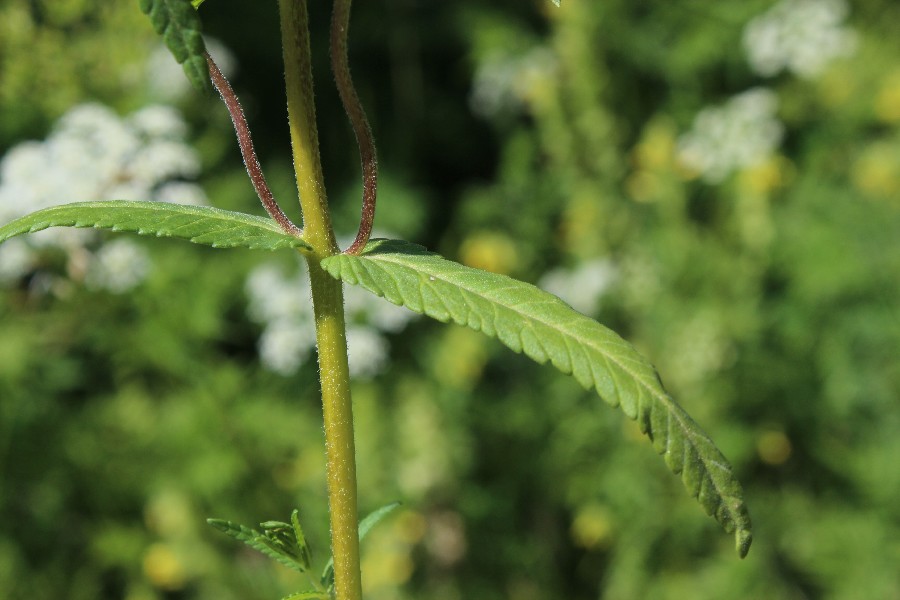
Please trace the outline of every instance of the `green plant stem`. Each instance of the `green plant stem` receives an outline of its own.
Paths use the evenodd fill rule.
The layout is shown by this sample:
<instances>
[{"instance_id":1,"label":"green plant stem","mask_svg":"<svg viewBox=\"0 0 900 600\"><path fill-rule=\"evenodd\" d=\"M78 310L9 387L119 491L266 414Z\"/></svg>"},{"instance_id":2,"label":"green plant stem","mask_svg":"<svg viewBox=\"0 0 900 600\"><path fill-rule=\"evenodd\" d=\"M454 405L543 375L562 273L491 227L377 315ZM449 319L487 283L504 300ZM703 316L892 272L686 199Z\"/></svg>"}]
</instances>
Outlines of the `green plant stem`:
<instances>
[{"instance_id":1,"label":"green plant stem","mask_svg":"<svg viewBox=\"0 0 900 600\"><path fill-rule=\"evenodd\" d=\"M344 313L342 284L329 276L320 266L321 260L338 252L325 195L315 118L306 0L279 0L290 127L294 164L304 223L304 236L313 249L308 259L315 318L326 439L327 475L336 594L338 600L362 600L359 553L355 450Z\"/></svg>"},{"instance_id":2,"label":"green plant stem","mask_svg":"<svg viewBox=\"0 0 900 600\"><path fill-rule=\"evenodd\" d=\"M327 473L336 592L338 600L360 600L362 596L359 555L357 493L354 435L343 305L343 292L341 283L328 275L315 258L308 260L315 316L320 376L322 392L327 461Z\"/></svg>"},{"instance_id":3,"label":"green plant stem","mask_svg":"<svg viewBox=\"0 0 900 600\"><path fill-rule=\"evenodd\" d=\"M332 255L338 251L328 209L320 157L314 100L310 44L308 30L308 17L306 0L279 0L289 122L295 173L303 216L304 236L314 249L314 254L320 258Z\"/></svg>"}]
</instances>

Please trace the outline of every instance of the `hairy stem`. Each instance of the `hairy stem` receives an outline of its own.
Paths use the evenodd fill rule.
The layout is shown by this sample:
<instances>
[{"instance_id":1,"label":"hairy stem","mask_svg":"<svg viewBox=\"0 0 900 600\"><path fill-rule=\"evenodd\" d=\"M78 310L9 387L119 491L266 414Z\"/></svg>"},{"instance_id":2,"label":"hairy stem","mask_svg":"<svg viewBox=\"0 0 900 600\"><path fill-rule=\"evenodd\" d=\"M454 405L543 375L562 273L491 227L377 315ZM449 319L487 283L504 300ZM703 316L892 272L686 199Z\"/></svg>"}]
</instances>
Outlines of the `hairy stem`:
<instances>
[{"instance_id":1,"label":"hairy stem","mask_svg":"<svg viewBox=\"0 0 900 600\"><path fill-rule=\"evenodd\" d=\"M338 251L329 214L320 157L314 100L311 58L308 29L308 17L306 0L279 0L289 123L295 174L304 222L305 238L322 258Z\"/></svg>"},{"instance_id":2,"label":"hairy stem","mask_svg":"<svg viewBox=\"0 0 900 600\"><path fill-rule=\"evenodd\" d=\"M332 552L334 560L335 588L337 600L362 600L360 567L354 431L350 387L342 284L328 275L316 259L312 258L308 261L314 308L320 377L322 392L327 464L327 483L331 521Z\"/></svg>"},{"instance_id":3,"label":"hairy stem","mask_svg":"<svg viewBox=\"0 0 900 600\"><path fill-rule=\"evenodd\" d=\"M249 128L240 102L226 78L209 54L205 53L210 75L213 83L223 100L228 110L234 126L243 160L253 185L266 211L281 227L288 234L301 237L303 233L284 213L275 200L268 186L255 152Z\"/></svg>"},{"instance_id":4,"label":"hairy stem","mask_svg":"<svg viewBox=\"0 0 900 600\"><path fill-rule=\"evenodd\" d=\"M306 0L279 0L286 78L289 117L295 170L305 226L305 238L313 248L313 255L307 256L314 307L326 439L327 475L336 594L337 600L362 600L359 552L357 494L354 438L342 286L340 282L330 277L320 266L321 260L338 252L325 195L316 128Z\"/></svg>"},{"instance_id":5,"label":"hairy stem","mask_svg":"<svg viewBox=\"0 0 900 600\"><path fill-rule=\"evenodd\" d=\"M351 0L335 0L331 23L330 40L332 69L340 96L358 143L362 170L363 193L360 224L356 238L345 252L351 254L357 254L362 251L371 234L375 213L377 189L377 158L374 140L365 112L356 92L350 73L347 46Z\"/></svg>"}]
</instances>

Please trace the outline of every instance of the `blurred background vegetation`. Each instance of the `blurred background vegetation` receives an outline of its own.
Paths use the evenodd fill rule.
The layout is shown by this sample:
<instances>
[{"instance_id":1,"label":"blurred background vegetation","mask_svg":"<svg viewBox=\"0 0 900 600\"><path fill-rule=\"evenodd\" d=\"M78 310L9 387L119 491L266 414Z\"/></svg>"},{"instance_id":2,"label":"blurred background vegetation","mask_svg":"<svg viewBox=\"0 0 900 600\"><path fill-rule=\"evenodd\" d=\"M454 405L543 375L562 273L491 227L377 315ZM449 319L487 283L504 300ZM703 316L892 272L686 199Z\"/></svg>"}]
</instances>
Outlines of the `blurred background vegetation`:
<instances>
[{"instance_id":1,"label":"blurred background vegetation","mask_svg":"<svg viewBox=\"0 0 900 600\"><path fill-rule=\"evenodd\" d=\"M559 10L546 0L389 1L356 4L351 30L351 64L379 144L383 180L376 227L467 263L539 283L618 331L653 360L670 390L722 447L745 485L757 535L748 559L738 561L732 543L685 493L632 423L571 382L468 330L417 320L383 318L373 305L354 312L360 334L350 347L360 375L354 387L362 511L399 499L405 507L375 530L363 549L367 599L900 598L900 130L900 3L889 0L747 0L694 1L565 0ZM293 257L201 248L177 242L137 239L123 256L106 235L62 244L34 243L0 256L0 597L9 598L276 600L303 585L296 576L205 526L207 516L244 522L286 518L298 505L321 565L328 556L322 432L314 360L302 336L307 297L297 291L280 307L259 307L261 269L299 270ZM0 8L0 180L0 214L15 215L30 183L74 190L33 140L50 140L72 107L105 105L119 119L162 103L182 121L180 147L202 166L163 169L166 177L195 186L214 206L260 213L219 101L190 91L134 2L5 0ZM208 0L200 12L245 105L275 196L296 217L275 3ZM327 183L340 232L355 232L359 190L356 149L326 66L328 5L311 6L320 133ZM21 168L23 148L47 159L30 172ZM54 196L54 202L96 199Z\"/></svg>"}]
</instances>

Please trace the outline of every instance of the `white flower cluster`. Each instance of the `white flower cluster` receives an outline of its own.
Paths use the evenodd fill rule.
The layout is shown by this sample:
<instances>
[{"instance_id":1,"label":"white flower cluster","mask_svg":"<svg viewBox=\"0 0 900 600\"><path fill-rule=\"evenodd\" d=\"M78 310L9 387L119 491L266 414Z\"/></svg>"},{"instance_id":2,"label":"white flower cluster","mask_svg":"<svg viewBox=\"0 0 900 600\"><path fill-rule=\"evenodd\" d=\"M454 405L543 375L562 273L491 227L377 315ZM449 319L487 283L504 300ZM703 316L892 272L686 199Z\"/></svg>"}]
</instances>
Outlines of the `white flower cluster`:
<instances>
[{"instance_id":1,"label":"white flower cluster","mask_svg":"<svg viewBox=\"0 0 900 600\"><path fill-rule=\"evenodd\" d=\"M812 78L822 73L829 63L835 59L852 54L856 47L856 34L843 24L849 10L844 0L782 0L768 11L749 22L743 33L743 45L751 68L759 75L772 76L786 70L802 78Z\"/></svg>"},{"instance_id":2,"label":"white flower cluster","mask_svg":"<svg viewBox=\"0 0 900 600\"><path fill-rule=\"evenodd\" d=\"M84 104L73 108L62 117L46 140L24 142L12 148L0 161L0 224L50 206L80 201L111 199L151 200L189 204L206 204L205 195L200 187L182 180L198 175L200 163L197 153L183 140L188 128L175 108L160 105L146 107L123 119L107 107L97 104ZM149 269L149 261L140 246L127 239L107 244L91 255L99 237L93 229L55 228L11 240L0 246L0 282L17 280L32 269L41 250L50 247L60 248L70 254L70 274L86 273L89 285L121 293L140 282ZM79 267L74 269L71 262L77 255Z\"/></svg>"},{"instance_id":3,"label":"white flower cluster","mask_svg":"<svg viewBox=\"0 0 900 600\"><path fill-rule=\"evenodd\" d=\"M259 342L260 359L266 368L286 376L295 372L309 357L315 346L315 331L310 289L305 265L301 264L296 275L288 276L275 264L263 264L252 272L246 281L246 290L250 300L248 310L250 317L265 326ZM388 362L389 345L383 334L400 332L416 314L404 308L396 306L357 287L349 286L345 288L345 302L350 373L353 377L370 378L384 370Z\"/></svg>"},{"instance_id":4,"label":"white flower cluster","mask_svg":"<svg viewBox=\"0 0 900 600\"><path fill-rule=\"evenodd\" d=\"M85 284L92 289L103 289L116 293L123 293L135 287L146 277L150 267L150 260L145 250L128 238L120 237L103 244L94 254L85 274Z\"/></svg>"},{"instance_id":5,"label":"white flower cluster","mask_svg":"<svg viewBox=\"0 0 900 600\"><path fill-rule=\"evenodd\" d=\"M602 296L610 289L617 279L618 271L614 264L607 258L599 258L580 263L571 269L557 268L546 273L539 281L538 287L559 297L575 309L586 315L595 315L599 309Z\"/></svg>"},{"instance_id":6,"label":"white flower cluster","mask_svg":"<svg viewBox=\"0 0 900 600\"><path fill-rule=\"evenodd\" d=\"M495 57L484 62L476 71L468 103L473 113L484 118L491 118L503 113L516 112L523 109L527 104L533 88L555 71L557 64L557 60L551 51L545 48L538 47L521 56L509 57Z\"/></svg>"},{"instance_id":7,"label":"white flower cluster","mask_svg":"<svg viewBox=\"0 0 900 600\"><path fill-rule=\"evenodd\" d=\"M705 108L695 118L692 129L680 137L678 144L678 155L685 166L696 172L708 183L720 183L734 170L759 164L777 148L783 136L783 126L776 116L778 100L774 92L765 88L754 88L731 98L725 105Z\"/></svg>"}]
</instances>

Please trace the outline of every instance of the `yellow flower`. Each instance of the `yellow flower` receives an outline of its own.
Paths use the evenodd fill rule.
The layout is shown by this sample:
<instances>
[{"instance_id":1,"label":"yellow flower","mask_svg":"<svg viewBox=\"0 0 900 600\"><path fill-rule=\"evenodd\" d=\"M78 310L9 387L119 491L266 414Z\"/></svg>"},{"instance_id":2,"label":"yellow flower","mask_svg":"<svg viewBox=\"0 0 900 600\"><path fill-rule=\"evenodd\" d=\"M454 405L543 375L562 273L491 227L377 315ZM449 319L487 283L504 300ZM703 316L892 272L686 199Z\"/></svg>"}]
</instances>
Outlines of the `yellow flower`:
<instances>
[{"instance_id":1,"label":"yellow flower","mask_svg":"<svg viewBox=\"0 0 900 600\"><path fill-rule=\"evenodd\" d=\"M605 507L595 504L590 504L579 508L576 514L570 529L571 537L576 544L587 549L592 549L605 547L610 543L613 532L613 523L608 511Z\"/></svg>"},{"instance_id":2,"label":"yellow flower","mask_svg":"<svg viewBox=\"0 0 900 600\"><path fill-rule=\"evenodd\" d=\"M859 80L850 64L845 63L841 65L835 65L826 72L820 79L818 83L819 93L824 104L831 109L837 109L843 106L855 96L859 87Z\"/></svg>"},{"instance_id":3,"label":"yellow flower","mask_svg":"<svg viewBox=\"0 0 900 600\"><path fill-rule=\"evenodd\" d=\"M772 465L780 465L787 461L792 452L792 446L790 441L784 433L780 431L768 431L761 434L757 440L757 454L763 462Z\"/></svg>"},{"instance_id":4,"label":"yellow flower","mask_svg":"<svg viewBox=\"0 0 900 600\"><path fill-rule=\"evenodd\" d=\"M880 142L871 145L859 158L852 167L851 176L855 186L867 194L874 196L891 196L900 194L900 154L891 144Z\"/></svg>"},{"instance_id":5,"label":"yellow flower","mask_svg":"<svg viewBox=\"0 0 900 600\"><path fill-rule=\"evenodd\" d=\"M629 196L634 200L638 202L651 202L658 199L659 195L662 190L662 183L657 175L652 172L645 170L641 170L633 173L626 179L625 186Z\"/></svg>"},{"instance_id":6,"label":"yellow flower","mask_svg":"<svg viewBox=\"0 0 900 600\"><path fill-rule=\"evenodd\" d=\"M482 374L487 358L487 350L485 344L485 336L468 328L452 327L445 330L437 347L432 361L434 376L437 381L443 385L454 389L469 390L476 382Z\"/></svg>"},{"instance_id":7,"label":"yellow flower","mask_svg":"<svg viewBox=\"0 0 900 600\"><path fill-rule=\"evenodd\" d=\"M675 129L668 120L657 120L647 126L643 134L641 142L635 147L633 154L634 161L639 167L650 170L657 170L662 169L670 165L675 151Z\"/></svg>"},{"instance_id":8,"label":"yellow flower","mask_svg":"<svg viewBox=\"0 0 900 600\"><path fill-rule=\"evenodd\" d=\"M186 574L180 560L169 546L161 543L150 545L143 559L143 571L148 580L156 587L167 590L177 590L184 587L186 580Z\"/></svg>"},{"instance_id":9,"label":"yellow flower","mask_svg":"<svg viewBox=\"0 0 900 600\"><path fill-rule=\"evenodd\" d=\"M743 170L740 175L740 186L747 191L756 194L765 194L784 185L788 176L789 164L783 157L771 156L756 165Z\"/></svg>"},{"instance_id":10,"label":"yellow flower","mask_svg":"<svg viewBox=\"0 0 900 600\"><path fill-rule=\"evenodd\" d=\"M882 121L888 123L900 123L900 68L890 73L885 79L881 88L874 98L874 108L877 118Z\"/></svg>"},{"instance_id":11,"label":"yellow flower","mask_svg":"<svg viewBox=\"0 0 900 600\"><path fill-rule=\"evenodd\" d=\"M476 232L463 242L460 252L462 262L468 266L500 274L508 274L517 266L518 258L516 246L510 238L502 234L493 232Z\"/></svg>"}]
</instances>

